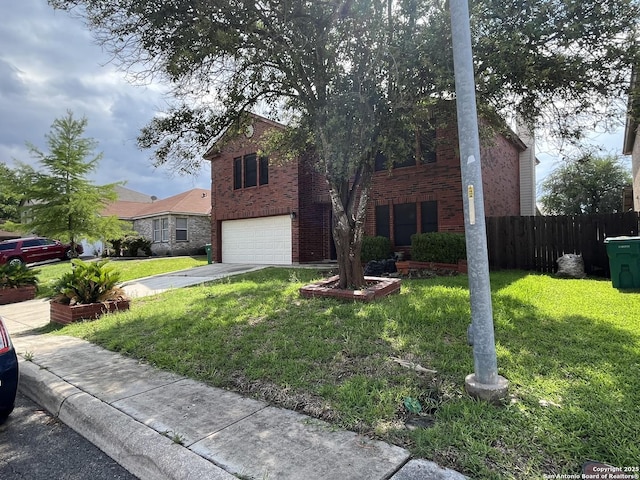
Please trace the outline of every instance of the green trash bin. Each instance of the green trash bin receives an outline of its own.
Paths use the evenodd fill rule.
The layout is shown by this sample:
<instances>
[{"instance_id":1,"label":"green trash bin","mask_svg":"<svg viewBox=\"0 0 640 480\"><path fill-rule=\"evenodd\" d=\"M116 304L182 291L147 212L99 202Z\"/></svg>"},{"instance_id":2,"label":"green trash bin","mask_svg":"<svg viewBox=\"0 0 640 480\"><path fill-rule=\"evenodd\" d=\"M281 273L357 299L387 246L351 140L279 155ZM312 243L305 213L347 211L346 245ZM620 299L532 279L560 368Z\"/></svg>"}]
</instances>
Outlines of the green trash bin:
<instances>
[{"instance_id":1,"label":"green trash bin","mask_svg":"<svg viewBox=\"0 0 640 480\"><path fill-rule=\"evenodd\" d=\"M212 264L212 253L211 249L212 245L210 244L205 244L205 249L207 256L207 260L208 264Z\"/></svg>"},{"instance_id":2,"label":"green trash bin","mask_svg":"<svg viewBox=\"0 0 640 480\"><path fill-rule=\"evenodd\" d=\"M640 288L640 237L610 237L605 239L605 243L609 260L612 284L614 288L621 289L635 289Z\"/></svg>"}]
</instances>

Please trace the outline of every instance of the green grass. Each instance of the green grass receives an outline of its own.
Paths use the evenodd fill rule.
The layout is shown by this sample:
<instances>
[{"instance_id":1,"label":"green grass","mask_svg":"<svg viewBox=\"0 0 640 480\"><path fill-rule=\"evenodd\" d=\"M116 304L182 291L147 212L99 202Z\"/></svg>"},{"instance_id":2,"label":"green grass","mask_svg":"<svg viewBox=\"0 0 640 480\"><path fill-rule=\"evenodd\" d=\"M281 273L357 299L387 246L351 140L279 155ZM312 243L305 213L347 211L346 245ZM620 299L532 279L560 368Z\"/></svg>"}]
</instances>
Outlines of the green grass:
<instances>
[{"instance_id":1,"label":"green grass","mask_svg":"<svg viewBox=\"0 0 640 480\"><path fill-rule=\"evenodd\" d=\"M181 256L179 257L171 257L153 258L134 260L114 260L110 263L121 274L120 279L122 282L139 278L191 268L208 264L206 256ZM39 271L38 278L39 283L38 298L47 298L53 296L52 286L54 282L64 274L71 270L71 261L65 261L33 267Z\"/></svg>"},{"instance_id":2,"label":"green grass","mask_svg":"<svg viewBox=\"0 0 640 480\"><path fill-rule=\"evenodd\" d=\"M429 459L478 479L541 478L546 474L577 474L586 460L595 460L623 467L640 466L640 293L619 293L609 281L560 279L521 272L492 273L493 304L499 372L510 381L510 396L500 407L473 400L464 393L464 377L473 372L473 354L465 339L470 311L466 276L404 281L401 294L370 304L348 303L325 299L302 299L297 288L320 276L317 272L299 269L268 269L210 284L172 291L157 296L134 300L131 311L106 316L98 321L73 325L60 330L204 382L242 392L408 448L415 456ZM412 417L403 404L408 397L420 401L422 428L407 428L404 423ZM435 375L417 373L398 365L390 357L398 357L438 371Z\"/></svg>"}]
</instances>

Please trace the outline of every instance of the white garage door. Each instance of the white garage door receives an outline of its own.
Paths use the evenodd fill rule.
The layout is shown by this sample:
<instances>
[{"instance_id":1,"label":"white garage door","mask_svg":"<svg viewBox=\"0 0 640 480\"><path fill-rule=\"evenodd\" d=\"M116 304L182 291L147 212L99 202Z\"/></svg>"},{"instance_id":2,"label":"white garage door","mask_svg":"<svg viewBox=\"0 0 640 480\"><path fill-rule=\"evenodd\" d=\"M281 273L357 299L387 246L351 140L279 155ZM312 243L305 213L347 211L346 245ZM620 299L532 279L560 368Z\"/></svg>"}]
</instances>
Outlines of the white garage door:
<instances>
[{"instance_id":1,"label":"white garage door","mask_svg":"<svg viewBox=\"0 0 640 480\"><path fill-rule=\"evenodd\" d=\"M283 216L266 217L262 218L222 221L222 263L284 264L292 264L292 244L291 219L287 214Z\"/></svg>"}]
</instances>

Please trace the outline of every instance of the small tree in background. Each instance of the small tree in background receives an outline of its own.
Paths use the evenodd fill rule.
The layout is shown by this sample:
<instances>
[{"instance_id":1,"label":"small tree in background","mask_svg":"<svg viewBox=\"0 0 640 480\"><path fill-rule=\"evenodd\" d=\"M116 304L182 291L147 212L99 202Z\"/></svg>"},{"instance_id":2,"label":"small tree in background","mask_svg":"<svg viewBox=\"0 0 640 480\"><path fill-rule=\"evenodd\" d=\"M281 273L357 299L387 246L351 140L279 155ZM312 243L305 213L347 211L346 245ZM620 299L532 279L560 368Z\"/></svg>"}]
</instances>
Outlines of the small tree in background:
<instances>
[{"instance_id":1,"label":"small tree in background","mask_svg":"<svg viewBox=\"0 0 640 480\"><path fill-rule=\"evenodd\" d=\"M587 154L570 160L565 164L553 171L542 184L542 194L540 201L546 213L560 215L617 213L622 211L623 191L624 187L630 185L632 180L629 170L615 156L598 157L591 154Z\"/></svg>"},{"instance_id":2,"label":"small tree in background","mask_svg":"<svg viewBox=\"0 0 640 480\"><path fill-rule=\"evenodd\" d=\"M26 200L25 193L35 175L34 169L30 165L19 164L18 168L14 169L10 168L4 163L0 162L0 220L7 221L5 229L13 230L20 221L20 210Z\"/></svg>"},{"instance_id":3,"label":"small tree in background","mask_svg":"<svg viewBox=\"0 0 640 480\"><path fill-rule=\"evenodd\" d=\"M67 115L54 121L50 133L46 135L49 153L42 152L32 144L28 144L31 154L39 161L41 168L33 173L33 179L24 194L27 204L25 203L22 229L76 244L83 237L91 240L117 237L122 229L120 222L116 217L101 217L100 212L108 202L115 201L117 197L114 188L116 184L97 186L87 179L87 175L96 169L102 155L93 153L97 143L91 138L82 138L87 125L87 118L74 119L72 112L68 111Z\"/></svg>"}]
</instances>

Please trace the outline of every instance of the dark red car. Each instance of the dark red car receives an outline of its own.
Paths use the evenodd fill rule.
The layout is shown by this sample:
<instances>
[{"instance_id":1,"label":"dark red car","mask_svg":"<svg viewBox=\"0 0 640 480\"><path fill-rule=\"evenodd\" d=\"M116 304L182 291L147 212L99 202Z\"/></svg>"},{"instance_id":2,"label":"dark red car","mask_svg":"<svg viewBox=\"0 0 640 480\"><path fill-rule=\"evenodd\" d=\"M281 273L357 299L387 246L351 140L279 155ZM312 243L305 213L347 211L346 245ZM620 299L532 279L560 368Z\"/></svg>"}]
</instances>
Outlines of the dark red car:
<instances>
[{"instance_id":1,"label":"dark red car","mask_svg":"<svg viewBox=\"0 0 640 480\"><path fill-rule=\"evenodd\" d=\"M59 241L41 237L29 237L3 241L0 244L0 264L8 263L11 264L23 264L40 262L58 259L63 260L75 257L74 256L71 244L64 244ZM83 250L81 245L76 245L75 250L78 255L83 254Z\"/></svg>"}]
</instances>

